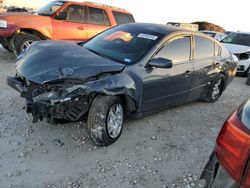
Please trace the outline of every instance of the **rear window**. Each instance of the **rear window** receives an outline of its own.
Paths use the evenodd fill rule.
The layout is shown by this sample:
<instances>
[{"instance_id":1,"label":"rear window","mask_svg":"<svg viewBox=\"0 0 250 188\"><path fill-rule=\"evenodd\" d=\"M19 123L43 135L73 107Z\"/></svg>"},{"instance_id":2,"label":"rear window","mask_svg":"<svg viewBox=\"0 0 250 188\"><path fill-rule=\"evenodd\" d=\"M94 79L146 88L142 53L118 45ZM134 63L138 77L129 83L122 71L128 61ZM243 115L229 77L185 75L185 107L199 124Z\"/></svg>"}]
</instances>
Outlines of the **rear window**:
<instances>
[{"instance_id":1,"label":"rear window","mask_svg":"<svg viewBox=\"0 0 250 188\"><path fill-rule=\"evenodd\" d=\"M230 54L228 50L224 47L222 47L221 52L221 56L224 57L228 57Z\"/></svg>"},{"instance_id":2,"label":"rear window","mask_svg":"<svg viewBox=\"0 0 250 188\"><path fill-rule=\"evenodd\" d=\"M250 100L248 100L243 106L240 110L238 116L239 114L239 118L244 125L248 128L250 129Z\"/></svg>"},{"instance_id":3,"label":"rear window","mask_svg":"<svg viewBox=\"0 0 250 188\"><path fill-rule=\"evenodd\" d=\"M135 21L132 15L130 14L123 13L115 11L112 11L113 14L117 24L119 25L129 23L134 23Z\"/></svg>"},{"instance_id":4,"label":"rear window","mask_svg":"<svg viewBox=\"0 0 250 188\"><path fill-rule=\"evenodd\" d=\"M206 58L215 56L214 55L214 43L213 41L208 39L204 37L199 36L195 36L195 59Z\"/></svg>"}]
</instances>

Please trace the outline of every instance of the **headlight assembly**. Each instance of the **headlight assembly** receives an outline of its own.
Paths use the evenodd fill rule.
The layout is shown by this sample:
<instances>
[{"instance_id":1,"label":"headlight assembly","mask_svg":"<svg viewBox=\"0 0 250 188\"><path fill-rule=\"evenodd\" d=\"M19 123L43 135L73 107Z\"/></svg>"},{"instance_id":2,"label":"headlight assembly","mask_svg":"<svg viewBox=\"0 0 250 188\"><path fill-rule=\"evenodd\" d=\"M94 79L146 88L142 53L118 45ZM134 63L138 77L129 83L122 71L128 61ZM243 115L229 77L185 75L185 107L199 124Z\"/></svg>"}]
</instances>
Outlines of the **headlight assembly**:
<instances>
[{"instance_id":1,"label":"headlight assembly","mask_svg":"<svg viewBox=\"0 0 250 188\"><path fill-rule=\"evenodd\" d=\"M7 28L7 21L3 20L0 20L0 28Z\"/></svg>"}]
</instances>

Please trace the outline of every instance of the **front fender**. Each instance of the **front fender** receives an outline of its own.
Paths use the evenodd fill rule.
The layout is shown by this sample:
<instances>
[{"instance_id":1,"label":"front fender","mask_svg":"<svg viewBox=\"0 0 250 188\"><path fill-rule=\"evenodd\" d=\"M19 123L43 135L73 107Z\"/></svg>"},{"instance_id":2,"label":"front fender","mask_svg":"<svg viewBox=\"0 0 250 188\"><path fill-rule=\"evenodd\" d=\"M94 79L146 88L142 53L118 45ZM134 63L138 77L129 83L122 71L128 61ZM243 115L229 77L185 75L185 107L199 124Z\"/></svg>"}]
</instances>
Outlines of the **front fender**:
<instances>
[{"instance_id":1,"label":"front fender","mask_svg":"<svg viewBox=\"0 0 250 188\"><path fill-rule=\"evenodd\" d=\"M88 86L87 93L91 94L94 93L108 95L114 96L115 95L122 95L130 99L135 103L135 107L138 108L139 106L140 97L140 93L142 93L142 85L138 79L126 73L122 73L120 74L112 75L96 81L88 82Z\"/></svg>"}]
</instances>

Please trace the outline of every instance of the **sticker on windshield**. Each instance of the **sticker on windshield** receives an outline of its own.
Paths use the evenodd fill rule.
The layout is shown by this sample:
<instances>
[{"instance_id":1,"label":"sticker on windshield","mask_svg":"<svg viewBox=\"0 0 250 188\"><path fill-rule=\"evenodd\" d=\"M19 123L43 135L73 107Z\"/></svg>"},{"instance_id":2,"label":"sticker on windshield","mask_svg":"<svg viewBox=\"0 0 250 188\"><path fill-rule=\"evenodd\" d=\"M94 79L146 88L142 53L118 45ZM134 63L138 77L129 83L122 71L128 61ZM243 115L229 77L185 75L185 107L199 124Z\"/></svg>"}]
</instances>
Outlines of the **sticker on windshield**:
<instances>
[{"instance_id":1,"label":"sticker on windshield","mask_svg":"<svg viewBox=\"0 0 250 188\"><path fill-rule=\"evenodd\" d=\"M159 37L158 36L147 34L142 33L137 36L137 37L151 40L155 40Z\"/></svg>"},{"instance_id":2,"label":"sticker on windshield","mask_svg":"<svg viewBox=\"0 0 250 188\"><path fill-rule=\"evenodd\" d=\"M128 63L131 63L131 59L129 59L125 58L124 61Z\"/></svg>"}]
</instances>

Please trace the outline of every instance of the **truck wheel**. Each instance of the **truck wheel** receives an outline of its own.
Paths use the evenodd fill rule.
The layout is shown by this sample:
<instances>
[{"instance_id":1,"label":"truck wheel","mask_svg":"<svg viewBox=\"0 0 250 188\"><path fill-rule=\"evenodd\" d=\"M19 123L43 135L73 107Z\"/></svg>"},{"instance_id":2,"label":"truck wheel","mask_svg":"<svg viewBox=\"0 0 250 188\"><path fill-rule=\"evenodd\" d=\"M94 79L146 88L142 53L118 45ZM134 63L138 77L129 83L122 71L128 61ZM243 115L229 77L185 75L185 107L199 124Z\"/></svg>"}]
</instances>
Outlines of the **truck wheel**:
<instances>
[{"instance_id":1,"label":"truck wheel","mask_svg":"<svg viewBox=\"0 0 250 188\"><path fill-rule=\"evenodd\" d=\"M6 50L10 52L13 52L9 47L7 44L1 43L2 47Z\"/></svg>"},{"instance_id":2,"label":"truck wheel","mask_svg":"<svg viewBox=\"0 0 250 188\"><path fill-rule=\"evenodd\" d=\"M107 146L115 142L120 136L122 132L123 125L124 119L124 111L122 99L116 96L104 96L98 95L93 101L90 108L88 116L87 125L87 130L88 134L95 145L103 146Z\"/></svg>"},{"instance_id":3,"label":"truck wheel","mask_svg":"<svg viewBox=\"0 0 250 188\"><path fill-rule=\"evenodd\" d=\"M224 75L223 74L219 74L212 82L208 89L207 90L204 97L204 101L207 102L211 103L217 101L219 99L223 92L225 88L226 79Z\"/></svg>"},{"instance_id":4,"label":"truck wheel","mask_svg":"<svg viewBox=\"0 0 250 188\"><path fill-rule=\"evenodd\" d=\"M14 52L16 56L21 55L19 54L23 51L33 43L33 42L41 40L41 38L35 35L26 33L27 34L24 34L16 36L14 44L15 50L14 48Z\"/></svg>"}]
</instances>

